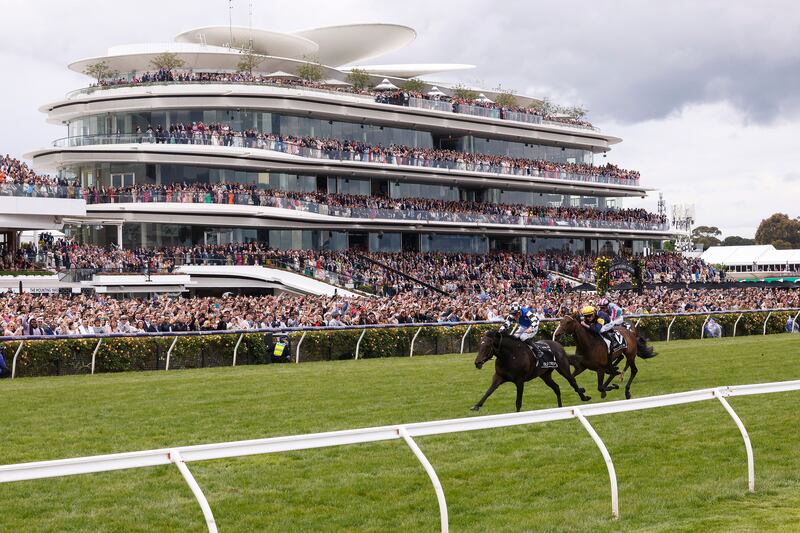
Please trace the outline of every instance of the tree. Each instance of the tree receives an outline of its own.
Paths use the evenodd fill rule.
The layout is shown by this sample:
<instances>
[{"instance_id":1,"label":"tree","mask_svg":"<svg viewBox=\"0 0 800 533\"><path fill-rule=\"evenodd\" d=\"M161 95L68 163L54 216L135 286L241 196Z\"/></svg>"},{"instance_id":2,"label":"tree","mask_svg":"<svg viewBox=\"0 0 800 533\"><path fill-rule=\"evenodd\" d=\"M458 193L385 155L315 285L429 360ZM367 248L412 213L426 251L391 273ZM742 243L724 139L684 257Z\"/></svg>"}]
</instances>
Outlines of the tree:
<instances>
[{"instance_id":1,"label":"tree","mask_svg":"<svg viewBox=\"0 0 800 533\"><path fill-rule=\"evenodd\" d=\"M313 58L304 57L305 62L297 68L297 75L302 79L309 82L320 82L323 78L323 69L318 58L312 57Z\"/></svg>"},{"instance_id":2,"label":"tree","mask_svg":"<svg viewBox=\"0 0 800 533\"><path fill-rule=\"evenodd\" d=\"M673 240L666 240L668 241L663 241L662 246L664 250L669 251L675 251L675 241Z\"/></svg>"},{"instance_id":3,"label":"tree","mask_svg":"<svg viewBox=\"0 0 800 533\"><path fill-rule=\"evenodd\" d=\"M406 81L401 85L401 89L407 92L420 93L424 92L425 88L425 83L418 79L413 78Z\"/></svg>"},{"instance_id":4,"label":"tree","mask_svg":"<svg viewBox=\"0 0 800 533\"><path fill-rule=\"evenodd\" d=\"M586 116L589 111L581 106L576 105L569 107L563 109L564 114L565 114L572 118L576 119L580 119Z\"/></svg>"},{"instance_id":5,"label":"tree","mask_svg":"<svg viewBox=\"0 0 800 533\"><path fill-rule=\"evenodd\" d=\"M118 72L110 68L108 64L104 61L100 61L89 65L84 69L83 73L96 79L99 84L103 80L118 76Z\"/></svg>"},{"instance_id":6,"label":"tree","mask_svg":"<svg viewBox=\"0 0 800 533\"><path fill-rule=\"evenodd\" d=\"M150 61L150 65L157 70L163 69L171 71L185 67L185 61L178 56L177 54L169 52L165 52L156 56Z\"/></svg>"},{"instance_id":7,"label":"tree","mask_svg":"<svg viewBox=\"0 0 800 533\"><path fill-rule=\"evenodd\" d=\"M455 98L467 101L472 101L478 99L478 93L473 90L461 85L458 85L453 88L453 94Z\"/></svg>"},{"instance_id":8,"label":"tree","mask_svg":"<svg viewBox=\"0 0 800 533\"><path fill-rule=\"evenodd\" d=\"M782 213L776 213L761 222L756 232L755 239L756 243L761 245L770 244L779 249L800 248L800 220L792 219L787 215Z\"/></svg>"},{"instance_id":9,"label":"tree","mask_svg":"<svg viewBox=\"0 0 800 533\"><path fill-rule=\"evenodd\" d=\"M721 244L724 246L734 246L751 245L755 244L755 240L753 239L744 238L739 236L729 236L724 239Z\"/></svg>"},{"instance_id":10,"label":"tree","mask_svg":"<svg viewBox=\"0 0 800 533\"><path fill-rule=\"evenodd\" d=\"M505 108L512 108L517 107L518 104L514 91L506 91L502 92L495 97L495 103Z\"/></svg>"},{"instance_id":11,"label":"tree","mask_svg":"<svg viewBox=\"0 0 800 533\"><path fill-rule=\"evenodd\" d=\"M251 75L254 69L264 62L266 58L263 55L255 54L251 48L241 50L242 56L237 65L237 73L247 73Z\"/></svg>"},{"instance_id":12,"label":"tree","mask_svg":"<svg viewBox=\"0 0 800 533\"><path fill-rule=\"evenodd\" d=\"M357 90L363 90L371 88L373 86L370 75L365 71L361 69L354 68L347 74L346 81L349 83Z\"/></svg>"},{"instance_id":13,"label":"tree","mask_svg":"<svg viewBox=\"0 0 800 533\"><path fill-rule=\"evenodd\" d=\"M692 239L694 243L702 245L704 249L714 246L719 245L721 242L719 238L722 232L717 227L703 226L698 226L692 230Z\"/></svg>"}]
</instances>

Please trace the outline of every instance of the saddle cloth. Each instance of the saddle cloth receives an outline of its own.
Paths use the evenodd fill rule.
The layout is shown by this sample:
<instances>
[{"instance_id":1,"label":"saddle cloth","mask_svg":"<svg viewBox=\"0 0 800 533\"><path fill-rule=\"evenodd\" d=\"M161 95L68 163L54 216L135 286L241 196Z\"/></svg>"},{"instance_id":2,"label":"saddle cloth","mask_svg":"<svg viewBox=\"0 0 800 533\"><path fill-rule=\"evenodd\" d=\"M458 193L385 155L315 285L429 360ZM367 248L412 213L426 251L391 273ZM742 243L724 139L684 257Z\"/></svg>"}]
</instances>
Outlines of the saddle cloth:
<instances>
[{"instance_id":1,"label":"saddle cloth","mask_svg":"<svg viewBox=\"0 0 800 533\"><path fill-rule=\"evenodd\" d=\"M625 338L622 334L617 331L613 331L614 340L615 340L613 348L615 351L621 349L627 349L627 342ZM606 344L609 352L611 352L612 348L611 341L605 336L600 336Z\"/></svg>"},{"instance_id":2,"label":"saddle cloth","mask_svg":"<svg viewBox=\"0 0 800 533\"><path fill-rule=\"evenodd\" d=\"M550 349L550 346L546 343L542 341L539 341L535 343L541 354L536 359L536 367L544 369L557 368L558 365L555 356Z\"/></svg>"}]
</instances>

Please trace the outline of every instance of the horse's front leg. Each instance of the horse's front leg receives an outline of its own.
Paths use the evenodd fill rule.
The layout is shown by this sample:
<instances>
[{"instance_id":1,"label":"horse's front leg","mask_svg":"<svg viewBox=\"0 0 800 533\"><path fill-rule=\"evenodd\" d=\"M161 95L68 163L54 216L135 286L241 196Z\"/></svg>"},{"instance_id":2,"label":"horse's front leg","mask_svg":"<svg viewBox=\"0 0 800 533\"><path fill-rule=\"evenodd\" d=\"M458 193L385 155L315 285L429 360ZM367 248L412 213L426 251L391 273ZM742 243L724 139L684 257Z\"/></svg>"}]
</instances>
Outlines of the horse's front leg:
<instances>
[{"instance_id":1,"label":"horse's front leg","mask_svg":"<svg viewBox=\"0 0 800 533\"><path fill-rule=\"evenodd\" d=\"M493 377L492 382L490 386L487 390L483 397L477 403L471 407L471 410L478 411L482 407L486 400L501 384L505 382L505 379L495 373Z\"/></svg>"},{"instance_id":2,"label":"horse's front leg","mask_svg":"<svg viewBox=\"0 0 800 533\"><path fill-rule=\"evenodd\" d=\"M516 397L516 412L520 412L522 404L522 400L524 387L524 380L516 383L517 392Z\"/></svg>"}]
</instances>

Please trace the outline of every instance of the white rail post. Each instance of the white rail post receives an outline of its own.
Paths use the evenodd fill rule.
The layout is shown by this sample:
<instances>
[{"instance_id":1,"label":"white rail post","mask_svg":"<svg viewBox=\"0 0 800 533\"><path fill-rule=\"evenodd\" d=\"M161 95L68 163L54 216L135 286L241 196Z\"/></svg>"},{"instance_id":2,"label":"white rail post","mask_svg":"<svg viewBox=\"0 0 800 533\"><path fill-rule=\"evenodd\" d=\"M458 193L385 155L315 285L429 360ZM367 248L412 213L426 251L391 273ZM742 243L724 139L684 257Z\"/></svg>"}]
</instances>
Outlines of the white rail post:
<instances>
[{"instance_id":1,"label":"white rail post","mask_svg":"<svg viewBox=\"0 0 800 533\"><path fill-rule=\"evenodd\" d=\"M433 467L416 443L409 434L407 430L404 426L399 426L398 431L399 435L402 437L424 468L432 483L437 497L439 507L441 528L442 533L446 533L449 531L448 520L448 513L446 501L443 489L439 479Z\"/></svg>"},{"instance_id":2,"label":"white rail post","mask_svg":"<svg viewBox=\"0 0 800 533\"><path fill-rule=\"evenodd\" d=\"M232 366L236 367L237 359L237 355L239 346L243 338L244 334L243 332L239 337L236 343L234 348L233 355Z\"/></svg>"},{"instance_id":3,"label":"white rail post","mask_svg":"<svg viewBox=\"0 0 800 533\"><path fill-rule=\"evenodd\" d=\"M671 328L675 321L677 317L676 315L675 317L673 317L668 327L666 342L670 342Z\"/></svg>"},{"instance_id":4,"label":"white rail post","mask_svg":"<svg viewBox=\"0 0 800 533\"><path fill-rule=\"evenodd\" d=\"M735 337L736 336L737 326L739 322L743 315L743 313L740 313L735 322L733 330L733 337Z\"/></svg>"},{"instance_id":5,"label":"white rail post","mask_svg":"<svg viewBox=\"0 0 800 533\"><path fill-rule=\"evenodd\" d=\"M176 344L179 337L176 336L173 341L169 349L168 350L166 359L165 370L169 370L171 354Z\"/></svg>"},{"instance_id":6,"label":"white rail post","mask_svg":"<svg viewBox=\"0 0 800 533\"><path fill-rule=\"evenodd\" d=\"M422 328L423 327L419 327L412 339L410 347L410 357L413 357L414 346L416 339L420 332Z\"/></svg>"},{"instance_id":7,"label":"white rail post","mask_svg":"<svg viewBox=\"0 0 800 533\"><path fill-rule=\"evenodd\" d=\"M98 342L92 354L91 367L91 374L93 375L95 372L96 355L102 343L103 338L101 337Z\"/></svg>"},{"instance_id":8,"label":"white rail post","mask_svg":"<svg viewBox=\"0 0 800 533\"><path fill-rule=\"evenodd\" d=\"M641 318L637 319L634 327L637 328L638 328L639 325L641 321Z\"/></svg>"},{"instance_id":9,"label":"white rail post","mask_svg":"<svg viewBox=\"0 0 800 533\"><path fill-rule=\"evenodd\" d=\"M573 413L578 419L590 435L599 449L606 464L609 476L611 492L612 514L613 519L619 519L618 488L616 475L614 465L609 453L605 445L602 440L582 413L579 408L574 408Z\"/></svg>"},{"instance_id":10,"label":"white rail post","mask_svg":"<svg viewBox=\"0 0 800 533\"><path fill-rule=\"evenodd\" d=\"M764 322L763 329L763 335L766 335L767 325L770 318L772 314L771 310L767 315L767 316Z\"/></svg>"},{"instance_id":11,"label":"white rail post","mask_svg":"<svg viewBox=\"0 0 800 533\"><path fill-rule=\"evenodd\" d=\"M296 350L296 358L295 363L299 365L300 357L300 349L303 341L307 333L307 329L306 331L303 331L303 333L299 342L298 343Z\"/></svg>"},{"instance_id":12,"label":"white rail post","mask_svg":"<svg viewBox=\"0 0 800 533\"><path fill-rule=\"evenodd\" d=\"M360 345L363 338L367 330L363 329L361 334L357 342L354 359L358 361L360 350Z\"/></svg>"},{"instance_id":13,"label":"white rail post","mask_svg":"<svg viewBox=\"0 0 800 533\"><path fill-rule=\"evenodd\" d=\"M204 494L199 486L177 450L173 450L169 452L169 458L177 467L192 491L200 506L204 516L209 532L210 533L217 533L217 526L212 511Z\"/></svg>"},{"instance_id":14,"label":"white rail post","mask_svg":"<svg viewBox=\"0 0 800 533\"><path fill-rule=\"evenodd\" d=\"M793 320L793 329L797 324L798 317L800 317L800 311L798 311L798 312L795 316Z\"/></svg>"},{"instance_id":15,"label":"white rail post","mask_svg":"<svg viewBox=\"0 0 800 533\"><path fill-rule=\"evenodd\" d=\"M701 335L700 339L703 339L704 337L704 329L708 321L711 317L711 315L708 315L704 321L701 327Z\"/></svg>"},{"instance_id":16,"label":"white rail post","mask_svg":"<svg viewBox=\"0 0 800 533\"><path fill-rule=\"evenodd\" d=\"M473 324L469 324L467 329L465 333L462 337L460 347L460 354L464 354L464 349L465 341L471 329L472 325Z\"/></svg>"},{"instance_id":17,"label":"white rail post","mask_svg":"<svg viewBox=\"0 0 800 533\"><path fill-rule=\"evenodd\" d=\"M17 359L19 355L22 350L24 343L24 339L22 342L21 340L17 350L16 351L12 361L12 370L11 379L15 378Z\"/></svg>"},{"instance_id":18,"label":"white rail post","mask_svg":"<svg viewBox=\"0 0 800 533\"><path fill-rule=\"evenodd\" d=\"M720 388L714 389L714 395L721 403L736 424L741 434L744 441L747 456L748 486L749 492L755 492L754 456L750 439L747 431L740 418L725 398L725 393Z\"/></svg>"}]
</instances>

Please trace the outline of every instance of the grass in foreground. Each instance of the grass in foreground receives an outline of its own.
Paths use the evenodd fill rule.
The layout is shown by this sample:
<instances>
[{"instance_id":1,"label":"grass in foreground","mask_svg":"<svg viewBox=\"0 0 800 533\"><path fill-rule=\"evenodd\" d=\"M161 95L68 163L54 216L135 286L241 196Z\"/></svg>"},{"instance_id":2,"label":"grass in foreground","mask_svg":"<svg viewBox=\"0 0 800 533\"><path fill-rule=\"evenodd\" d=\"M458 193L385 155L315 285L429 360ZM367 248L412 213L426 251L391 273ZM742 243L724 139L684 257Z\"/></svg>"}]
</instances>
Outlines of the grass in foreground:
<instances>
[{"instance_id":1,"label":"grass in foreground","mask_svg":"<svg viewBox=\"0 0 800 533\"><path fill-rule=\"evenodd\" d=\"M731 400L748 428L755 449L757 494L747 494L744 449L738 431L720 404L714 402L591 418L614 458L620 485L621 522L611 522L607 474L598 450L577 421L421 438L417 441L437 470L447 497L452 531L799 531L800 517L800 445L798 441L797 392ZM53 378L22 379L0 383L2 406L2 464L467 416L469 408L487 388L493 367L475 371L471 356L432 356L415 358ZM436 500L426 474L402 441L189 464L210 502L221 531L434 531L439 527ZM0 485L0 531L203 531L205 522L193 497L174 466ZM800 378L800 337L771 336L659 344L659 357L641 363L633 397L710 387ZM527 384L523 409L554 407L554 394L539 380ZM489 399L481 415L513 411L514 387L505 384ZM585 373L579 380L597 402L594 374ZM566 404L577 403L578 397L558 378ZM608 400L622 399L618 390Z\"/></svg>"}]
</instances>

